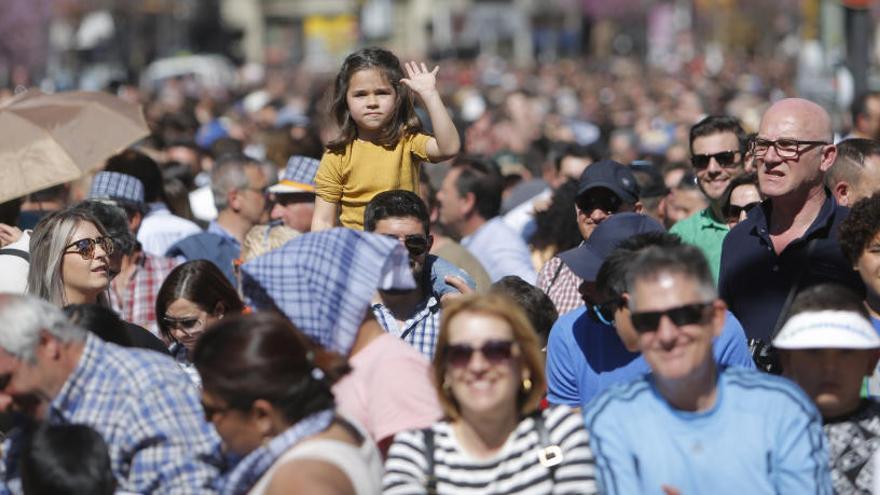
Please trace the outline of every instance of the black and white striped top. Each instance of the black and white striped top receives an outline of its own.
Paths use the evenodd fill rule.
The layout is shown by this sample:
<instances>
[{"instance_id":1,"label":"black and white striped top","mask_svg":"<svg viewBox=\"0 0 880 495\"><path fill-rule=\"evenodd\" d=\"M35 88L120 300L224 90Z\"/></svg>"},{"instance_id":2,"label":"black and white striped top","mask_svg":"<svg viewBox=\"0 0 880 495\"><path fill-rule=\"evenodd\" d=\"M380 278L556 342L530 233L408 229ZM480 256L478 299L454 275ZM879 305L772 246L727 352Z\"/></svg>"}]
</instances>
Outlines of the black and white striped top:
<instances>
[{"instance_id":1,"label":"black and white striped top","mask_svg":"<svg viewBox=\"0 0 880 495\"><path fill-rule=\"evenodd\" d=\"M437 493L461 495L510 494L597 494L594 459L588 444L588 436L582 417L566 406L559 405L542 412L551 443L561 446L563 461L555 467L554 482L549 469L543 466L538 460L539 435L532 416L521 421L497 455L489 459L477 459L464 452L453 431L451 423L444 421L433 424L435 450L434 455L434 474L437 480ZM398 433L390 449L383 481L385 495L426 493L427 461L423 431L417 430Z\"/></svg>"}]
</instances>

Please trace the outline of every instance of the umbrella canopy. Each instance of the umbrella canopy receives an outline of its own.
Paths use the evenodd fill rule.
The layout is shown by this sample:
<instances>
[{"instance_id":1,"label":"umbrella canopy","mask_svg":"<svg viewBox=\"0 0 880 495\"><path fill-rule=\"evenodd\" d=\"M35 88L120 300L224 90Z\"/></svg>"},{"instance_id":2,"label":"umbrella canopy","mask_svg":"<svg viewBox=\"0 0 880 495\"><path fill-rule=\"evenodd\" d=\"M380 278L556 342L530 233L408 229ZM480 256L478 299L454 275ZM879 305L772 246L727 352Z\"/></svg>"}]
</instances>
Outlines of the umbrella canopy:
<instances>
[{"instance_id":1,"label":"umbrella canopy","mask_svg":"<svg viewBox=\"0 0 880 495\"><path fill-rule=\"evenodd\" d=\"M129 103L110 94L90 92L69 92L49 95L36 91L28 91L12 100L0 109L0 174L0 202L79 178L86 172L97 168L109 157L149 134L149 130L139 105Z\"/></svg>"}]
</instances>

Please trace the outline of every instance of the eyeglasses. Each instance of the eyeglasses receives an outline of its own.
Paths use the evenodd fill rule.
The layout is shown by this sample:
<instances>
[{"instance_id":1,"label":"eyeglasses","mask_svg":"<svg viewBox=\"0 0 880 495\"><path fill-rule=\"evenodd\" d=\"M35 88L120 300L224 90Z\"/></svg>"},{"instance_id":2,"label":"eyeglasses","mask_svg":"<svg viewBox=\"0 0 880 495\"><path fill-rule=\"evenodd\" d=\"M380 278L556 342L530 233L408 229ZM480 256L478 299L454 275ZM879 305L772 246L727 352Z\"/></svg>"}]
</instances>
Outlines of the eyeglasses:
<instances>
[{"instance_id":1,"label":"eyeglasses","mask_svg":"<svg viewBox=\"0 0 880 495\"><path fill-rule=\"evenodd\" d=\"M615 298L600 304L594 304L590 306L591 314L595 320L609 326L614 326L614 314L620 307L623 302L623 298Z\"/></svg>"},{"instance_id":2,"label":"eyeglasses","mask_svg":"<svg viewBox=\"0 0 880 495\"><path fill-rule=\"evenodd\" d=\"M792 158L796 158L801 154L816 146L826 145L831 144L825 141L810 141L787 138L778 139L774 141L760 138L754 138L750 144L750 151L756 157L763 157L769 149L771 147L775 148L776 152L779 157L788 159Z\"/></svg>"},{"instance_id":3,"label":"eyeglasses","mask_svg":"<svg viewBox=\"0 0 880 495\"><path fill-rule=\"evenodd\" d=\"M685 305L660 311L632 312L631 319L634 329L640 333L646 333L656 331L663 316L668 316L671 321L677 326L681 326L702 323L709 317L709 309L713 307L713 302L704 302Z\"/></svg>"},{"instance_id":4,"label":"eyeglasses","mask_svg":"<svg viewBox=\"0 0 880 495\"><path fill-rule=\"evenodd\" d=\"M170 330L179 329L187 334L203 322L200 318L196 317L177 318L169 317L162 317L163 322Z\"/></svg>"},{"instance_id":5,"label":"eyeglasses","mask_svg":"<svg viewBox=\"0 0 880 495\"><path fill-rule=\"evenodd\" d=\"M425 253L428 249L430 240L433 237L429 235L411 234L404 236L403 243L411 256L419 256ZM390 234L385 235L390 238L398 239L398 237Z\"/></svg>"},{"instance_id":6,"label":"eyeglasses","mask_svg":"<svg viewBox=\"0 0 880 495\"><path fill-rule=\"evenodd\" d=\"M486 360L493 365L497 365L505 362L511 359L512 355L512 351L513 341L495 340L489 340L484 343L482 347L476 348L466 344L451 344L446 348L445 355L446 360L452 367L464 367L469 364L474 353L477 352L481 353Z\"/></svg>"},{"instance_id":7,"label":"eyeglasses","mask_svg":"<svg viewBox=\"0 0 880 495\"><path fill-rule=\"evenodd\" d=\"M84 238L67 245L64 249L64 253L67 254L77 253L85 260L89 260L94 259L96 245L100 245L106 255L111 255L114 251L114 242L108 237L98 237L96 238ZM75 249L68 251L71 248Z\"/></svg>"},{"instance_id":8,"label":"eyeglasses","mask_svg":"<svg viewBox=\"0 0 880 495\"><path fill-rule=\"evenodd\" d=\"M727 168L733 168L738 167L741 163L736 159L740 151L733 150L731 151L724 151L712 154L700 154L692 156L691 161L695 169L700 170L707 169L712 158L714 158L720 167Z\"/></svg>"},{"instance_id":9,"label":"eyeglasses","mask_svg":"<svg viewBox=\"0 0 880 495\"><path fill-rule=\"evenodd\" d=\"M761 204L758 200L757 202L752 202L741 206L737 205L731 204L727 206L725 214L727 219L732 220L738 220L742 212L746 212L747 213L757 206Z\"/></svg>"},{"instance_id":10,"label":"eyeglasses","mask_svg":"<svg viewBox=\"0 0 880 495\"><path fill-rule=\"evenodd\" d=\"M590 191L577 198L576 203L581 212L589 215L592 212L597 209L605 212L609 214L617 213L622 204L622 200L617 195L612 192L602 193L598 193L595 191Z\"/></svg>"}]
</instances>

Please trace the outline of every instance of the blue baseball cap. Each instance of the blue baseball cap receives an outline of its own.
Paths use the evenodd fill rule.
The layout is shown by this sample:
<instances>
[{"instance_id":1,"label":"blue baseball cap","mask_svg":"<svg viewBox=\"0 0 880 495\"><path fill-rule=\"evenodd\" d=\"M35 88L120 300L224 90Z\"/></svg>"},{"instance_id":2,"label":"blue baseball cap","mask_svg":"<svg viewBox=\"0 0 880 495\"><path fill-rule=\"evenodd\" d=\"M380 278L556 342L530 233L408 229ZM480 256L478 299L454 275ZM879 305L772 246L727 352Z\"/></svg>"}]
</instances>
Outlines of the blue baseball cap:
<instances>
[{"instance_id":1,"label":"blue baseball cap","mask_svg":"<svg viewBox=\"0 0 880 495\"><path fill-rule=\"evenodd\" d=\"M600 268L609 254L623 241L635 235L650 232L662 233L666 231L661 224L649 216L630 212L625 212L612 215L600 223L593 232L589 239L579 246L559 254L559 258L565 263L574 274L586 281L595 281Z\"/></svg>"},{"instance_id":2,"label":"blue baseball cap","mask_svg":"<svg viewBox=\"0 0 880 495\"><path fill-rule=\"evenodd\" d=\"M606 159L592 164L585 169L580 178L577 196L580 196L595 188L605 188L610 190L625 203L636 203L640 196L640 190L637 182L630 168L615 161Z\"/></svg>"}]
</instances>

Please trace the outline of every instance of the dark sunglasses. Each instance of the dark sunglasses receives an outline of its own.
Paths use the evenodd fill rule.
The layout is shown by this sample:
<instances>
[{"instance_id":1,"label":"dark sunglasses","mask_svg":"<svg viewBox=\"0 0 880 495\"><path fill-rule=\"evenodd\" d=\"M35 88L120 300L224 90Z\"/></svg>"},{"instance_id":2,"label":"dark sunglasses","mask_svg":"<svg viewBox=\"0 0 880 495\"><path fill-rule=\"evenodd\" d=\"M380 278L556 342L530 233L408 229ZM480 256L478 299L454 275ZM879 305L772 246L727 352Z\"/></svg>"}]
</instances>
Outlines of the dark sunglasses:
<instances>
[{"instance_id":1,"label":"dark sunglasses","mask_svg":"<svg viewBox=\"0 0 880 495\"><path fill-rule=\"evenodd\" d=\"M202 321L198 317L180 318L163 317L162 319L165 325L170 329L180 329L186 331L193 329L193 328Z\"/></svg>"},{"instance_id":2,"label":"dark sunglasses","mask_svg":"<svg viewBox=\"0 0 880 495\"><path fill-rule=\"evenodd\" d=\"M614 326L614 314L620 307L623 302L623 298L616 298L600 304L594 304L590 306L591 314L595 320L609 326Z\"/></svg>"},{"instance_id":3,"label":"dark sunglasses","mask_svg":"<svg viewBox=\"0 0 880 495\"><path fill-rule=\"evenodd\" d=\"M695 169L700 170L706 169L709 165L711 159L714 158L719 165L724 168L731 168L739 166L739 162L736 161L736 156L740 151L724 151L712 154L707 154L693 155L691 161Z\"/></svg>"},{"instance_id":4,"label":"dark sunglasses","mask_svg":"<svg viewBox=\"0 0 880 495\"><path fill-rule=\"evenodd\" d=\"M112 239L105 237L98 237L96 238L84 238L67 245L64 249L64 254L77 253L85 260L89 260L94 259L95 249L99 244L106 255L111 255L114 251L115 248Z\"/></svg>"},{"instance_id":5,"label":"dark sunglasses","mask_svg":"<svg viewBox=\"0 0 880 495\"><path fill-rule=\"evenodd\" d=\"M445 355L446 360L452 367L464 367L468 365L474 353L477 352L481 353L486 360L493 365L497 365L508 361L512 356L512 351L513 341L493 340L489 340L484 343L482 347L476 348L466 344L451 344L446 348Z\"/></svg>"},{"instance_id":6,"label":"dark sunglasses","mask_svg":"<svg viewBox=\"0 0 880 495\"><path fill-rule=\"evenodd\" d=\"M746 212L747 213L760 204L759 200L758 202L753 202L742 206L731 204L727 206L726 211L726 217L729 219L734 219L738 220L742 212Z\"/></svg>"},{"instance_id":7,"label":"dark sunglasses","mask_svg":"<svg viewBox=\"0 0 880 495\"><path fill-rule=\"evenodd\" d=\"M615 194L610 192L606 194L590 194L589 192L576 199L576 203L579 209L584 213L588 215L595 210L598 209L609 214L617 213L622 204L622 200Z\"/></svg>"},{"instance_id":8,"label":"dark sunglasses","mask_svg":"<svg viewBox=\"0 0 880 495\"><path fill-rule=\"evenodd\" d=\"M315 193L307 192L300 193L278 193L274 194L274 202L283 206L288 206L293 204L306 203L313 203L315 199Z\"/></svg>"},{"instance_id":9,"label":"dark sunglasses","mask_svg":"<svg viewBox=\"0 0 880 495\"><path fill-rule=\"evenodd\" d=\"M428 235L412 234L404 236L403 243L411 256L419 256L425 253L428 249L429 243L431 236ZM386 236L394 239L398 239L397 236L386 234Z\"/></svg>"},{"instance_id":10,"label":"dark sunglasses","mask_svg":"<svg viewBox=\"0 0 880 495\"><path fill-rule=\"evenodd\" d=\"M707 320L710 314L709 309L713 307L713 302L707 302L703 303L695 303L672 308L662 311L632 312L631 319L634 328L637 332L642 333L655 332L659 326L661 319L665 314L677 326L682 326L701 323Z\"/></svg>"}]
</instances>

